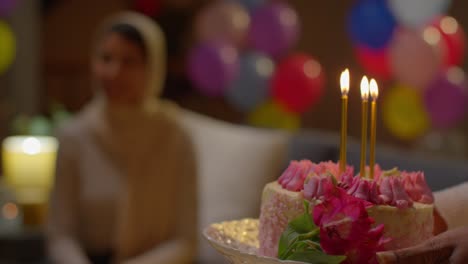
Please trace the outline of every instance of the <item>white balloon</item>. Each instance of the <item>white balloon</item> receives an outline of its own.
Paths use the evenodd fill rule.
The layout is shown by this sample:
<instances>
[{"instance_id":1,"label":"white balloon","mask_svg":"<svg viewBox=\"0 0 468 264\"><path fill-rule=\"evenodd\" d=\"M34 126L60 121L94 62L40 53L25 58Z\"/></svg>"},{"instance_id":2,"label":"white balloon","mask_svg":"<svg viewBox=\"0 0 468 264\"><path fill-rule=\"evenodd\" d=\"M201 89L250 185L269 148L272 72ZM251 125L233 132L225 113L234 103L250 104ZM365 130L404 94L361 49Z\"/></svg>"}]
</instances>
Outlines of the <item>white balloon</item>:
<instances>
[{"instance_id":1,"label":"white balloon","mask_svg":"<svg viewBox=\"0 0 468 264\"><path fill-rule=\"evenodd\" d=\"M451 4L451 0L389 0L389 6L397 20L403 25L412 28L418 28L428 23L439 15L444 14L447 10Z\"/></svg>"}]
</instances>

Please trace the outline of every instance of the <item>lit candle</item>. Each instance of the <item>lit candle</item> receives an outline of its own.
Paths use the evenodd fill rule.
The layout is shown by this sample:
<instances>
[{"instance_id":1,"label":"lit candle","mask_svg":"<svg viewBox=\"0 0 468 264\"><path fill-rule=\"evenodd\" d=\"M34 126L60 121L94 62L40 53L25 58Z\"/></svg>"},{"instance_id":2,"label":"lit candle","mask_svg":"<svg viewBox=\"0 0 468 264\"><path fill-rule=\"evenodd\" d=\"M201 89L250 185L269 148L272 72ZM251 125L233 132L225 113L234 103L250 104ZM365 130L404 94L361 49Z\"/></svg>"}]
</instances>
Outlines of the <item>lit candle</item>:
<instances>
[{"instance_id":1,"label":"lit candle","mask_svg":"<svg viewBox=\"0 0 468 264\"><path fill-rule=\"evenodd\" d=\"M52 186L55 166L58 143L56 139L52 137L38 136L12 136L5 139L2 146L3 170L6 184L14 190L18 203L22 207L24 225L34 227L40 226L45 220L48 197Z\"/></svg>"},{"instance_id":2,"label":"lit candle","mask_svg":"<svg viewBox=\"0 0 468 264\"><path fill-rule=\"evenodd\" d=\"M345 171L347 159L346 157L347 133L347 115L348 101L348 97L350 78L349 70L347 69L342 72L340 79L340 84L342 97L341 98L342 104L342 108L341 131L340 154L339 164L341 173Z\"/></svg>"},{"instance_id":3,"label":"lit candle","mask_svg":"<svg viewBox=\"0 0 468 264\"><path fill-rule=\"evenodd\" d=\"M365 76L362 78L360 90L361 88L362 106L362 120L361 143L361 155L360 172L361 178L365 176L366 155L367 143L367 129L368 113L368 109L369 87L369 83L368 78Z\"/></svg>"},{"instance_id":4,"label":"lit candle","mask_svg":"<svg viewBox=\"0 0 468 264\"><path fill-rule=\"evenodd\" d=\"M370 84L370 95L372 99L371 104L371 120L370 141L370 154L369 158L370 174L370 178L373 179L374 177L375 154L376 136L376 111L377 105L378 91L378 87L377 82L373 79L371 79Z\"/></svg>"}]
</instances>

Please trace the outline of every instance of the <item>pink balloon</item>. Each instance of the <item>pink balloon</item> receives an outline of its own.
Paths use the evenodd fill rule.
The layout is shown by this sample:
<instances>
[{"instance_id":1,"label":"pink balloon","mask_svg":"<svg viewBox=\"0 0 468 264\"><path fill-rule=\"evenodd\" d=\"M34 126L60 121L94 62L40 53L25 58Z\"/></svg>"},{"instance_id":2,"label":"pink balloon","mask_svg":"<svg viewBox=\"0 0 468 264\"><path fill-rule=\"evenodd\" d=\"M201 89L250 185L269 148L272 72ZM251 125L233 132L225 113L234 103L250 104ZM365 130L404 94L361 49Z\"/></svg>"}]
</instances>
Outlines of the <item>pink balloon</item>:
<instances>
[{"instance_id":1,"label":"pink balloon","mask_svg":"<svg viewBox=\"0 0 468 264\"><path fill-rule=\"evenodd\" d=\"M208 41L223 41L239 47L240 46L244 45L250 23L250 17L248 11L241 5L233 1L217 1L212 4L204 8L199 14L196 19L195 26L195 31L199 41L203 42Z\"/></svg>"},{"instance_id":2,"label":"pink balloon","mask_svg":"<svg viewBox=\"0 0 468 264\"><path fill-rule=\"evenodd\" d=\"M413 31L405 29L401 29L397 31L393 40L389 47L389 56L391 69L394 76L398 81L414 88L423 89L431 82L441 68L442 62L442 56L437 50L437 46L431 46L427 40L424 40L422 32Z\"/></svg>"},{"instance_id":3,"label":"pink balloon","mask_svg":"<svg viewBox=\"0 0 468 264\"><path fill-rule=\"evenodd\" d=\"M386 48L377 50L372 49L365 47L356 47L355 50L356 58L367 74L377 77L382 80L386 80L390 79L391 75L391 71L389 63L388 52Z\"/></svg>"}]
</instances>

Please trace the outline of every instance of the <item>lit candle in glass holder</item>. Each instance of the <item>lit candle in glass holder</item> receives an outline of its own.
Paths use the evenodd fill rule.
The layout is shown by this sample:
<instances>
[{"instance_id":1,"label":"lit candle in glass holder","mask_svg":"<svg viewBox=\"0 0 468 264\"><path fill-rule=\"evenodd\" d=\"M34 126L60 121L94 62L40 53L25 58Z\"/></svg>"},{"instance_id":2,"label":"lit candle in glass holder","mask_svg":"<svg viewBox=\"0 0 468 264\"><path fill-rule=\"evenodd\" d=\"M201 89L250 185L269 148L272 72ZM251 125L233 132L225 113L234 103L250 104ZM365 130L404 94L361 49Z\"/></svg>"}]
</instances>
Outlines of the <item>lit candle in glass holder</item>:
<instances>
[{"instance_id":1,"label":"lit candle in glass holder","mask_svg":"<svg viewBox=\"0 0 468 264\"><path fill-rule=\"evenodd\" d=\"M2 146L3 170L6 184L12 188L19 204L24 207L24 222L30 221L34 224L40 224L45 216L46 206L53 181L58 143L54 137L38 136L12 136L5 139ZM28 220L28 208L32 215L33 220Z\"/></svg>"}]
</instances>

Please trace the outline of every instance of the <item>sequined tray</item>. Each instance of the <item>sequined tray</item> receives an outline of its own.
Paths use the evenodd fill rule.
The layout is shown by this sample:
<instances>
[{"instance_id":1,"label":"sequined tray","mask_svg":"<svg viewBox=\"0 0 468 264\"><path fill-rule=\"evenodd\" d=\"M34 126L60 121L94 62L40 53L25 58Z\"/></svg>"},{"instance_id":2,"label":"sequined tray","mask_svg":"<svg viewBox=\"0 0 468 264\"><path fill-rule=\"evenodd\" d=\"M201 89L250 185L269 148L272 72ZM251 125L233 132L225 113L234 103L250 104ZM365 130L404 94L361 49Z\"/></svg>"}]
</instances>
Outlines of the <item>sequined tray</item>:
<instances>
[{"instance_id":1,"label":"sequined tray","mask_svg":"<svg viewBox=\"0 0 468 264\"><path fill-rule=\"evenodd\" d=\"M258 219L242 219L240 220L226 221L212 224L203 231L204 236L214 248L232 263L237 264L276 264L281 263L286 264L297 264L303 262L289 261L282 261L274 258L264 257L257 254L259 246L258 237L258 229L259 223Z\"/></svg>"}]
</instances>

